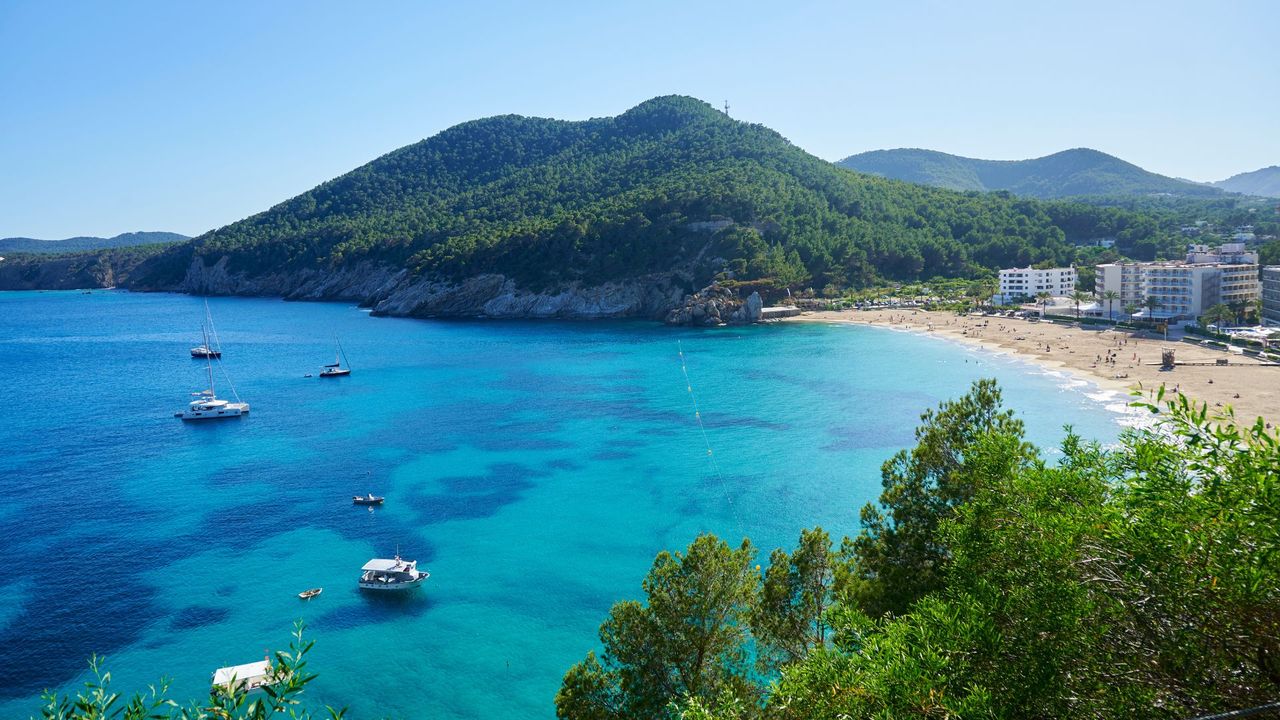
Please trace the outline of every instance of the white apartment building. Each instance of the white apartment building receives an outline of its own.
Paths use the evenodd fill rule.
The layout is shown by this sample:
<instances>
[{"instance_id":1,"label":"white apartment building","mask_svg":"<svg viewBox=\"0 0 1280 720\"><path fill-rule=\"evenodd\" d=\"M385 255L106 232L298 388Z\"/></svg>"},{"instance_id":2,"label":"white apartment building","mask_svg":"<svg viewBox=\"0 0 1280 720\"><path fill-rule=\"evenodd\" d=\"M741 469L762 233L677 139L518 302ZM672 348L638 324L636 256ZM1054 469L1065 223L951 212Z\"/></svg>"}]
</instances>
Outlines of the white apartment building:
<instances>
[{"instance_id":1,"label":"white apartment building","mask_svg":"<svg viewBox=\"0 0 1280 720\"><path fill-rule=\"evenodd\" d=\"M1144 267L1147 263L1130 262L1132 263L1110 263L1096 266L1095 282L1096 294L1105 312L1119 314L1128 306L1139 307L1145 298L1145 276ZM1103 298L1107 291L1116 291L1118 298L1109 302Z\"/></svg>"},{"instance_id":2,"label":"white apartment building","mask_svg":"<svg viewBox=\"0 0 1280 720\"><path fill-rule=\"evenodd\" d=\"M1111 308L1137 307L1146 316L1146 298L1154 298L1159 304L1150 315L1156 319L1183 319L1194 320L1215 304L1247 304L1259 298L1258 265L1245 263L1212 263L1155 262L1151 263L1117 263L1096 266L1096 291L1103 308L1108 304L1103 295L1111 289L1120 295Z\"/></svg>"},{"instance_id":3,"label":"white apartment building","mask_svg":"<svg viewBox=\"0 0 1280 720\"><path fill-rule=\"evenodd\" d=\"M1075 267L1042 269L1028 268L1002 269L999 274L999 293L994 299L999 305L1022 298L1032 298L1043 291L1055 297L1068 296L1076 289L1077 276Z\"/></svg>"},{"instance_id":4,"label":"white apartment building","mask_svg":"<svg viewBox=\"0 0 1280 720\"><path fill-rule=\"evenodd\" d=\"M1280 326L1280 266L1267 266L1262 268L1261 295L1263 306L1263 320L1265 324Z\"/></svg>"}]
</instances>

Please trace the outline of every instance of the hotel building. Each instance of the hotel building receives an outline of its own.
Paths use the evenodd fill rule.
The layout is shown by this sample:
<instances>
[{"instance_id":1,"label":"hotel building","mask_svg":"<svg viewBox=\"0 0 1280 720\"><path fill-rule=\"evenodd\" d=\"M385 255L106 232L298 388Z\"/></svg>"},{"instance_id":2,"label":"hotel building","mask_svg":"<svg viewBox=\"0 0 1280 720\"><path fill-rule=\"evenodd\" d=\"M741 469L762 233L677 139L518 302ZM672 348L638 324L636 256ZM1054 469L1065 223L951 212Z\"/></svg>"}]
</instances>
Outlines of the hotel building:
<instances>
[{"instance_id":1,"label":"hotel building","mask_svg":"<svg viewBox=\"0 0 1280 720\"><path fill-rule=\"evenodd\" d=\"M1190 245L1185 262L1114 263L1097 265L1095 287L1099 299L1108 291L1116 291L1120 297L1115 302L1122 308L1131 306L1140 308L1144 317L1148 312L1145 307L1147 297L1160 303L1150 315L1155 319L1179 319L1194 320L1215 304L1247 304L1259 298L1261 290L1258 280L1258 253L1247 251L1242 243L1229 243L1214 249L1204 245Z\"/></svg>"},{"instance_id":2,"label":"hotel building","mask_svg":"<svg viewBox=\"0 0 1280 720\"><path fill-rule=\"evenodd\" d=\"M1267 266L1262 269L1261 292L1263 307L1263 318L1264 324L1280 326L1280 265L1276 266Z\"/></svg>"}]
</instances>

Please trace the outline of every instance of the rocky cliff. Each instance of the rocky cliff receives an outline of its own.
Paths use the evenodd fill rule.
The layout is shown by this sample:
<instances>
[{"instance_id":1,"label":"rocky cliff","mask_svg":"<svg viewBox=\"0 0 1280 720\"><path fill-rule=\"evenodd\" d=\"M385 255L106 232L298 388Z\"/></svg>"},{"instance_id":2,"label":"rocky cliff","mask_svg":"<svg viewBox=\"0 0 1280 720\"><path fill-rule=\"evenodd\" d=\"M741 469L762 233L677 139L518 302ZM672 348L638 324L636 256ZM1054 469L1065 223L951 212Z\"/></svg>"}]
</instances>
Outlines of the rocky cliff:
<instances>
[{"instance_id":1,"label":"rocky cliff","mask_svg":"<svg viewBox=\"0 0 1280 720\"><path fill-rule=\"evenodd\" d=\"M733 290L717 284L713 284L686 298L683 303L667 312L665 322L670 325L715 326L730 324L745 324L758 322L761 318L763 303L758 292L753 292L745 299L740 299Z\"/></svg>"},{"instance_id":2,"label":"rocky cliff","mask_svg":"<svg viewBox=\"0 0 1280 720\"><path fill-rule=\"evenodd\" d=\"M56 290L105 288L117 285L120 278L127 274L127 268L123 272L111 256L79 254L52 257L32 255L16 255L0 258L0 290Z\"/></svg>"},{"instance_id":3,"label":"rocky cliff","mask_svg":"<svg viewBox=\"0 0 1280 720\"><path fill-rule=\"evenodd\" d=\"M234 270L225 256L213 262L192 254L178 283L149 281L135 256L117 257L108 252L51 257L15 256L0 261L0 290L104 288L114 286L143 291L170 291L202 295L276 296L291 300L348 300L372 308L373 314L391 316L520 319L577 319L632 318L664 319L670 324L709 326L758 322L762 299L756 292L744 300L729 289L714 284L690 295L696 273L687 268L612 281L597 285L572 284L542 291L528 290L503 274L489 273L452 281L368 261L337 267L251 274Z\"/></svg>"},{"instance_id":4,"label":"rocky cliff","mask_svg":"<svg viewBox=\"0 0 1280 720\"><path fill-rule=\"evenodd\" d=\"M280 296L292 300L351 300L372 308L375 315L418 317L477 317L510 319L533 318L582 319L617 318L662 318L685 305L692 276L682 271L651 274L592 286L572 285L539 292L523 289L513 280L501 274L481 274L457 282L413 274L407 270L366 262L336 269L250 276L229 270L225 257L210 265L196 255L177 288L156 288L196 294ZM708 306L717 320L714 324L725 322L751 322L758 318L759 295L753 294L756 311L753 317L746 309L735 314L735 309L749 304L732 297L732 292L719 288Z\"/></svg>"}]
</instances>

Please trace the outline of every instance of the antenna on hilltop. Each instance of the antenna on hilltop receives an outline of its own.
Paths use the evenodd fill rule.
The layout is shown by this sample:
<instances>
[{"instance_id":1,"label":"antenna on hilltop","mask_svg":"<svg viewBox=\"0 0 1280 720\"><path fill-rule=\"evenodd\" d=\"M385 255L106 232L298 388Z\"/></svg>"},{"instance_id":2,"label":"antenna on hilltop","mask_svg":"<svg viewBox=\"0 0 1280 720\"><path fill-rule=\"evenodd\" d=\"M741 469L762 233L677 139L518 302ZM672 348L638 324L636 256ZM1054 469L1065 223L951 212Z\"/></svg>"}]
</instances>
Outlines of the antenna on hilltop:
<instances>
[{"instance_id":1,"label":"antenna on hilltop","mask_svg":"<svg viewBox=\"0 0 1280 720\"><path fill-rule=\"evenodd\" d=\"M728 116L730 107L729 103L726 99L724 105L724 111L727 116Z\"/></svg>"}]
</instances>

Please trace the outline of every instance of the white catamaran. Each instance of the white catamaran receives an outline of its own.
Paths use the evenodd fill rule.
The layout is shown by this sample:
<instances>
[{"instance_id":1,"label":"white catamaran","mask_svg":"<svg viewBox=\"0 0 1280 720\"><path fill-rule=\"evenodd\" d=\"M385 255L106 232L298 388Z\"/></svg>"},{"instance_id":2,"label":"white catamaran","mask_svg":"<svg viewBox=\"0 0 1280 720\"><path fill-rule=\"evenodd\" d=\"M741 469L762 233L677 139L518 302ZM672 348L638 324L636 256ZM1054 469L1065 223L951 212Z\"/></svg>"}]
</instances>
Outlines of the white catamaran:
<instances>
[{"instance_id":1,"label":"white catamaran","mask_svg":"<svg viewBox=\"0 0 1280 720\"><path fill-rule=\"evenodd\" d=\"M214 419L238 417L249 413L250 407L248 403L242 402L232 386L232 392L236 397L236 403L217 398L214 385L211 359L206 358L206 366L208 382L208 389L193 393L198 398L191 401L186 409L175 413L173 415L187 421Z\"/></svg>"}]
</instances>

